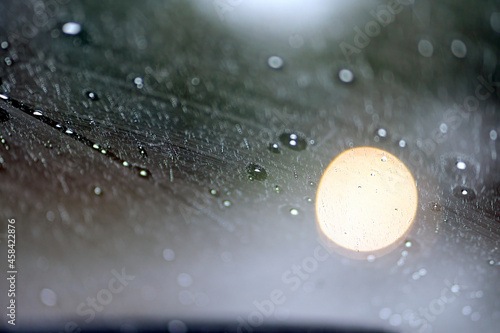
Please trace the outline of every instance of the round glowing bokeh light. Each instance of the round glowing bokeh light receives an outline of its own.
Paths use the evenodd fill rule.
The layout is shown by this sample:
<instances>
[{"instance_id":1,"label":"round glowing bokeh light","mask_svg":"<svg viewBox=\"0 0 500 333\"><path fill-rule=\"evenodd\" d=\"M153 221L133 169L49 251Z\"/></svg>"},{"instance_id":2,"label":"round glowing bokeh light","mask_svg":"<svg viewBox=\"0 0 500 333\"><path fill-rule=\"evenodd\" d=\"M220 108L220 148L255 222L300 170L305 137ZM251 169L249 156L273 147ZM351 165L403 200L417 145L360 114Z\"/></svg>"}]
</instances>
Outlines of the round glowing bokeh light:
<instances>
[{"instance_id":1,"label":"round glowing bokeh light","mask_svg":"<svg viewBox=\"0 0 500 333\"><path fill-rule=\"evenodd\" d=\"M366 147L359 147L345 151L335 158L324 172L317 191L316 206L317 222L322 232L330 240L342 248L355 252L373 252L385 249L403 239L413 222L417 208L417 190L415 182L408 168L396 157L385 151L376 148Z\"/></svg>"}]
</instances>

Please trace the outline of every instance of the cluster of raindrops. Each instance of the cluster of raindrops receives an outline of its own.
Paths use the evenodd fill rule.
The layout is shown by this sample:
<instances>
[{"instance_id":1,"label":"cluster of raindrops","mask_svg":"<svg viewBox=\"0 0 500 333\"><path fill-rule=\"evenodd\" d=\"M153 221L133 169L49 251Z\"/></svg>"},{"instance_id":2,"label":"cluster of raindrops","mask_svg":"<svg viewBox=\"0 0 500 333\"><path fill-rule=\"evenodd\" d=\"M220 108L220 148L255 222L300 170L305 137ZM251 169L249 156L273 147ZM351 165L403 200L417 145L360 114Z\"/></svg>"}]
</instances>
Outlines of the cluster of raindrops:
<instances>
[{"instance_id":1,"label":"cluster of raindrops","mask_svg":"<svg viewBox=\"0 0 500 333\"><path fill-rule=\"evenodd\" d=\"M301 151L306 149L307 145L307 141L300 135L294 132L283 132L279 137L279 139L283 146L295 151Z\"/></svg>"},{"instance_id":2,"label":"cluster of raindrops","mask_svg":"<svg viewBox=\"0 0 500 333\"><path fill-rule=\"evenodd\" d=\"M133 81L137 89L142 89L144 87L144 83L143 78L139 77L135 77Z\"/></svg>"},{"instance_id":3,"label":"cluster of raindrops","mask_svg":"<svg viewBox=\"0 0 500 333\"><path fill-rule=\"evenodd\" d=\"M423 277L427 274L427 270L424 268L422 268L412 274L412 279L414 280L418 280L422 277Z\"/></svg>"}]
</instances>

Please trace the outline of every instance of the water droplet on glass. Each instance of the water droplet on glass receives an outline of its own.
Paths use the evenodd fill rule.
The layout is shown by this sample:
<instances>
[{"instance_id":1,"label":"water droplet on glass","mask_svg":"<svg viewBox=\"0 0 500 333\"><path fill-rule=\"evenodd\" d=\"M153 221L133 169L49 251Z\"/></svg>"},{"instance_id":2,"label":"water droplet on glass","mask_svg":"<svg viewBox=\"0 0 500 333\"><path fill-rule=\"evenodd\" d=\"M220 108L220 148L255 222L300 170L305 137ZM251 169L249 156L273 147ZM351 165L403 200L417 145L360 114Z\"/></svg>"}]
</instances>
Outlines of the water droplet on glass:
<instances>
[{"instance_id":1,"label":"water droplet on glass","mask_svg":"<svg viewBox=\"0 0 500 333\"><path fill-rule=\"evenodd\" d=\"M412 242L410 241L406 241L405 243L405 247L410 248L412 246Z\"/></svg>"},{"instance_id":2,"label":"water droplet on glass","mask_svg":"<svg viewBox=\"0 0 500 333\"><path fill-rule=\"evenodd\" d=\"M387 136L387 132L384 128L380 128L379 130L378 128L377 134L379 137L384 138Z\"/></svg>"},{"instance_id":3,"label":"water droplet on glass","mask_svg":"<svg viewBox=\"0 0 500 333\"><path fill-rule=\"evenodd\" d=\"M379 311L379 317L384 320L388 320L392 313L392 310L389 308L384 308Z\"/></svg>"},{"instance_id":4,"label":"water droplet on glass","mask_svg":"<svg viewBox=\"0 0 500 333\"><path fill-rule=\"evenodd\" d=\"M447 133L448 126L444 123L443 123L441 124L440 124L439 128L441 133L445 134L446 133Z\"/></svg>"},{"instance_id":5,"label":"water droplet on glass","mask_svg":"<svg viewBox=\"0 0 500 333\"><path fill-rule=\"evenodd\" d=\"M495 140L497 139L498 135L496 131L495 130L491 130L489 134L490 139L494 141Z\"/></svg>"},{"instance_id":6,"label":"water droplet on glass","mask_svg":"<svg viewBox=\"0 0 500 333\"><path fill-rule=\"evenodd\" d=\"M456 164L456 167L460 170L465 170L466 168L466 163L462 161L458 161Z\"/></svg>"},{"instance_id":7,"label":"water droplet on glass","mask_svg":"<svg viewBox=\"0 0 500 333\"><path fill-rule=\"evenodd\" d=\"M382 162L386 162L387 161L387 157L385 156L384 155L381 159Z\"/></svg>"},{"instance_id":8,"label":"water droplet on glass","mask_svg":"<svg viewBox=\"0 0 500 333\"><path fill-rule=\"evenodd\" d=\"M421 55L428 58L433 56L433 46L431 42L427 40L423 39L418 42L418 50Z\"/></svg>"},{"instance_id":9,"label":"water droplet on glass","mask_svg":"<svg viewBox=\"0 0 500 333\"><path fill-rule=\"evenodd\" d=\"M261 181L265 180L267 177L267 173L265 169L261 166L257 164L253 163L251 163L247 165L247 170L246 168L250 180L254 180Z\"/></svg>"},{"instance_id":10,"label":"water droplet on glass","mask_svg":"<svg viewBox=\"0 0 500 333\"><path fill-rule=\"evenodd\" d=\"M493 260L489 260L488 264L489 262L489 265L494 265L495 263L495 261Z\"/></svg>"},{"instance_id":11,"label":"water droplet on glass","mask_svg":"<svg viewBox=\"0 0 500 333\"><path fill-rule=\"evenodd\" d=\"M278 143L271 143L268 148L270 152L277 154L280 153L280 149Z\"/></svg>"},{"instance_id":12,"label":"water droplet on glass","mask_svg":"<svg viewBox=\"0 0 500 333\"><path fill-rule=\"evenodd\" d=\"M286 133L282 133L279 137L280 142L286 147L295 151L301 151L307 148L307 141L302 137L295 133L291 132L284 132Z\"/></svg>"},{"instance_id":13,"label":"water droplet on glass","mask_svg":"<svg viewBox=\"0 0 500 333\"><path fill-rule=\"evenodd\" d=\"M95 195L96 195L98 196L102 194L102 191L100 187L95 187L94 190Z\"/></svg>"},{"instance_id":14,"label":"water droplet on glass","mask_svg":"<svg viewBox=\"0 0 500 333\"><path fill-rule=\"evenodd\" d=\"M476 194L474 190L473 189L460 186L458 186L453 189L453 193L455 197L467 200L473 200L476 198Z\"/></svg>"},{"instance_id":15,"label":"water droplet on glass","mask_svg":"<svg viewBox=\"0 0 500 333\"><path fill-rule=\"evenodd\" d=\"M10 45L8 41L2 41L0 44L0 48L2 48L4 50L8 49Z\"/></svg>"},{"instance_id":16,"label":"water droplet on glass","mask_svg":"<svg viewBox=\"0 0 500 333\"><path fill-rule=\"evenodd\" d=\"M218 191L214 189L210 189L210 191L209 191L211 195L216 196L218 195Z\"/></svg>"},{"instance_id":17,"label":"water droplet on glass","mask_svg":"<svg viewBox=\"0 0 500 333\"><path fill-rule=\"evenodd\" d=\"M57 301L57 297L56 293L52 290L47 288L45 288L41 290L40 296L42 303L48 306L52 307L56 305Z\"/></svg>"},{"instance_id":18,"label":"water droplet on glass","mask_svg":"<svg viewBox=\"0 0 500 333\"><path fill-rule=\"evenodd\" d=\"M134 78L134 83L138 89L142 89L144 86L143 79L141 77L138 77Z\"/></svg>"},{"instance_id":19,"label":"water droplet on glass","mask_svg":"<svg viewBox=\"0 0 500 333\"><path fill-rule=\"evenodd\" d=\"M192 277L188 274L186 273L182 273L178 275L177 280L178 284L183 287L188 287L192 285L193 281Z\"/></svg>"},{"instance_id":20,"label":"water droplet on glass","mask_svg":"<svg viewBox=\"0 0 500 333\"><path fill-rule=\"evenodd\" d=\"M99 99L98 95L94 92L90 91L87 91L86 94L87 97L92 100L99 100Z\"/></svg>"},{"instance_id":21,"label":"water droplet on glass","mask_svg":"<svg viewBox=\"0 0 500 333\"><path fill-rule=\"evenodd\" d=\"M466 46L463 41L456 39L452 41L451 46L451 51L455 57L456 56L458 58L463 58L465 57L467 53L467 49Z\"/></svg>"},{"instance_id":22,"label":"water droplet on glass","mask_svg":"<svg viewBox=\"0 0 500 333\"><path fill-rule=\"evenodd\" d=\"M274 189L276 193L280 193L281 190L279 186L277 184Z\"/></svg>"},{"instance_id":23,"label":"water droplet on glass","mask_svg":"<svg viewBox=\"0 0 500 333\"><path fill-rule=\"evenodd\" d=\"M434 202L435 203L431 203L431 210L437 212L439 212L441 210L441 206L438 203Z\"/></svg>"},{"instance_id":24,"label":"water droplet on glass","mask_svg":"<svg viewBox=\"0 0 500 333\"><path fill-rule=\"evenodd\" d=\"M406 147L406 143L405 140L401 139L399 142L399 147L404 148Z\"/></svg>"},{"instance_id":25,"label":"water droplet on glass","mask_svg":"<svg viewBox=\"0 0 500 333\"><path fill-rule=\"evenodd\" d=\"M268 62L269 67L270 67L273 69L279 69L283 67L284 63L283 59L280 57L276 56L272 56L270 57L269 57L267 62Z\"/></svg>"},{"instance_id":26,"label":"water droplet on glass","mask_svg":"<svg viewBox=\"0 0 500 333\"><path fill-rule=\"evenodd\" d=\"M171 333L185 333L189 330L188 329L185 323L179 320L175 319L176 320L171 320L168 324L168 331Z\"/></svg>"},{"instance_id":27,"label":"water droplet on glass","mask_svg":"<svg viewBox=\"0 0 500 333\"><path fill-rule=\"evenodd\" d=\"M126 167L129 167L130 166L129 162L125 161L123 161L122 165Z\"/></svg>"},{"instance_id":28,"label":"water droplet on glass","mask_svg":"<svg viewBox=\"0 0 500 333\"><path fill-rule=\"evenodd\" d=\"M4 62L7 66L11 66L13 65L13 61L12 58L8 57L6 57L4 58Z\"/></svg>"},{"instance_id":29,"label":"water droplet on glass","mask_svg":"<svg viewBox=\"0 0 500 333\"><path fill-rule=\"evenodd\" d=\"M450 290L454 293L458 293L460 290L460 286L455 284L451 286Z\"/></svg>"},{"instance_id":30,"label":"water droplet on glass","mask_svg":"<svg viewBox=\"0 0 500 333\"><path fill-rule=\"evenodd\" d=\"M79 23L73 22L66 22L62 27L62 31L64 34L71 35L76 35L80 33L81 31L81 26Z\"/></svg>"},{"instance_id":31,"label":"water droplet on glass","mask_svg":"<svg viewBox=\"0 0 500 333\"><path fill-rule=\"evenodd\" d=\"M198 77L194 77L193 79L192 77L191 84L194 86L196 86L200 84L200 79Z\"/></svg>"},{"instance_id":32,"label":"water droplet on glass","mask_svg":"<svg viewBox=\"0 0 500 333\"><path fill-rule=\"evenodd\" d=\"M74 133L73 130L69 129L66 129L65 133L71 135Z\"/></svg>"},{"instance_id":33,"label":"water droplet on glass","mask_svg":"<svg viewBox=\"0 0 500 333\"><path fill-rule=\"evenodd\" d=\"M35 110L33 113L34 116L42 116L43 115L42 111L38 110Z\"/></svg>"},{"instance_id":34,"label":"water droplet on glass","mask_svg":"<svg viewBox=\"0 0 500 333\"><path fill-rule=\"evenodd\" d=\"M171 249L164 249L163 252L163 258L167 261L173 261L175 258L175 254L173 250Z\"/></svg>"},{"instance_id":35,"label":"water droplet on glass","mask_svg":"<svg viewBox=\"0 0 500 333\"><path fill-rule=\"evenodd\" d=\"M367 261L370 262L370 263L375 261L375 256L371 254L367 256Z\"/></svg>"},{"instance_id":36,"label":"water droplet on glass","mask_svg":"<svg viewBox=\"0 0 500 333\"><path fill-rule=\"evenodd\" d=\"M148 172L147 171L143 169L144 170L140 170L139 175L143 177L144 177L148 176Z\"/></svg>"},{"instance_id":37,"label":"water droplet on glass","mask_svg":"<svg viewBox=\"0 0 500 333\"><path fill-rule=\"evenodd\" d=\"M354 76L351 70L347 69L341 69L338 74L340 80L345 83L350 83L353 81L354 77Z\"/></svg>"},{"instance_id":38,"label":"water droplet on glass","mask_svg":"<svg viewBox=\"0 0 500 333\"><path fill-rule=\"evenodd\" d=\"M306 197L306 202L311 203L313 202L313 199L310 197Z\"/></svg>"},{"instance_id":39,"label":"water droplet on glass","mask_svg":"<svg viewBox=\"0 0 500 333\"><path fill-rule=\"evenodd\" d=\"M227 200L225 200L224 199L223 204L225 207L230 207L232 205L231 201Z\"/></svg>"},{"instance_id":40,"label":"water droplet on glass","mask_svg":"<svg viewBox=\"0 0 500 333\"><path fill-rule=\"evenodd\" d=\"M299 215L299 211L297 209L293 208L291 210L290 208L290 213L292 216L296 216Z\"/></svg>"}]
</instances>

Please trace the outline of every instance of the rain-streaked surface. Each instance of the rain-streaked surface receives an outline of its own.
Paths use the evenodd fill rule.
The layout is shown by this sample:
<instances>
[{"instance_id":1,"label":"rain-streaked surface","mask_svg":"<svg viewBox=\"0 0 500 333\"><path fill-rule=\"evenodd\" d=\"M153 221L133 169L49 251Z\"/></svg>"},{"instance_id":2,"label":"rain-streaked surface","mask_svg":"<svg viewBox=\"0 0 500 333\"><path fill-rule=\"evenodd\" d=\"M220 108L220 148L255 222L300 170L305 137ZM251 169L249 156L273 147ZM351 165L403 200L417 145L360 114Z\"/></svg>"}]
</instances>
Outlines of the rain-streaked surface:
<instances>
[{"instance_id":1,"label":"rain-streaked surface","mask_svg":"<svg viewBox=\"0 0 500 333\"><path fill-rule=\"evenodd\" d=\"M349 327L402 332L494 332L500 321L500 169L498 153L500 122L499 96L500 4L494 1L350 1L248 1L244 0L186 1L0 1L0 241L2 274L7 274L7 219L16 219L16 329L50 328L57 332L94 325L128 331L150 322L172 332L183 332L200 323L222 323L247 331L273 325L293 325L330 328ZM386 150L406 164L418 186L418 209L413 227L399 247L384 256L367 255L366 261L351 259L325 248L316 225L314 197L324 170L335 157L348 148L370 146ZM8 282L0 279L1 330L14 328L6 320Z\"/></svg>"}]
</instances>

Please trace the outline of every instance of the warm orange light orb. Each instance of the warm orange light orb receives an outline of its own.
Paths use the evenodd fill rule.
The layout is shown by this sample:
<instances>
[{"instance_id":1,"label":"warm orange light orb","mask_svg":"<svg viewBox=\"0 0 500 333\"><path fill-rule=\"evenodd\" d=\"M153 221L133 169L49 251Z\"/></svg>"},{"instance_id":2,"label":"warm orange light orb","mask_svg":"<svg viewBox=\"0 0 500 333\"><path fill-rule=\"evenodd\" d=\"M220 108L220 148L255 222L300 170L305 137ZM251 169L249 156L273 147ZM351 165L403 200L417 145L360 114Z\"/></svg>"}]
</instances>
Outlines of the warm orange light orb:
<instances>
[{"instance_id":1,"label":"warm orange light orb","mask_svg":"<svg viewBox=\"0 0 500 333\"><path fill-rule=\"evenodd\" d=\"M415 182L409 170L398 158L387 152L379 149L367 147L359 147L345 151L335 158L327 168L323 175L318 188L316 200L316 207L317 221L321 230L327 238L344 249L356 252L372 252L382 250L399 242L406 234L413 222L417 208L417 190Z\"/></svg>"}]
</instances>

